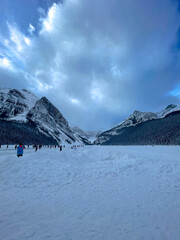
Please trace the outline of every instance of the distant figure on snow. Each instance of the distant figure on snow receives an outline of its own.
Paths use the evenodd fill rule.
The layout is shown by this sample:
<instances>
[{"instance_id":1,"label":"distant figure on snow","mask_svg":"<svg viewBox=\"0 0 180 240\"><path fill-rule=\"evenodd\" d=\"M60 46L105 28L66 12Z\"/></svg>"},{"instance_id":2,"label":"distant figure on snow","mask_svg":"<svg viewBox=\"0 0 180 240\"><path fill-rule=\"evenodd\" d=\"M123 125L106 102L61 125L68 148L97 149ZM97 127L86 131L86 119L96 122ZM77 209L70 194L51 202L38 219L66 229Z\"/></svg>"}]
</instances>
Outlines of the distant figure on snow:
<instances>
[{"instance_id":1,"label":"distant figure on snow","mask_svg":"<svg viewBox=\"0 0 180 240\"><path fill-rule=\"evenodd\" d=\"M35 147L35 153L37 151L38 147L37 145L33 145L34 149Z\"/></svg>"},{"instance_id":2,"label":"distant figure on snow","mask_svg":"<svg viewBox=\"0 0 180 240\"><path fill-rule=\"evenodd\" d=\"M75 144L74 146L73 144L72 149L77 150L77 148Z\"/></svg>"},{"instance_id":3,"label":"distant figure on snow","mask_svg":"<svg viewBox=\"0 0 180 240\"><path fill-rule=\"evenodd\" d=\"M17 148L17 155L18 157L23 156L23 149L25 149L25 147L21 142Z\"/></svg>"},{"instance_id":4,"label":"distant figure on snow","mask_svg":"<svg viewBox=\"0 0 180 240\"><path fill-rule=\"evenodd\" d=\"M62 145L60 145L60 151L62 151Z\"/></svg>"}]
</instances>

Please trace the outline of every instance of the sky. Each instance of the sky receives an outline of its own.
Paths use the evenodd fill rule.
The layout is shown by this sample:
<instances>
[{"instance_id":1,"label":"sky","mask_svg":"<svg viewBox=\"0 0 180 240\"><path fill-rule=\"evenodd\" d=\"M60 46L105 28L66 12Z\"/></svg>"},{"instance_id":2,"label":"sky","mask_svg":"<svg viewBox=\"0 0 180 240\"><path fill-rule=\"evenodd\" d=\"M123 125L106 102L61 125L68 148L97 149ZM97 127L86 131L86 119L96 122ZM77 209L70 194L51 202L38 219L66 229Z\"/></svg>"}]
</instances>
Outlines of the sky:
<instances>
[{"instance_id":1,"label":"sky","mask_svg":"<svg viewBox=\"0 0 180 240\"><path fill-rule=\"evenodd\" d=\"M1 0L0 9L0 87L4 87L29 90L39 97L46 96L60 111L68 121L71 126L77 125L84 130L106 130L120 123L135 110L144 111L160 111L170 104L180 104L180 1L176 0L68 0Z\"/></svg>"}]
</instances>

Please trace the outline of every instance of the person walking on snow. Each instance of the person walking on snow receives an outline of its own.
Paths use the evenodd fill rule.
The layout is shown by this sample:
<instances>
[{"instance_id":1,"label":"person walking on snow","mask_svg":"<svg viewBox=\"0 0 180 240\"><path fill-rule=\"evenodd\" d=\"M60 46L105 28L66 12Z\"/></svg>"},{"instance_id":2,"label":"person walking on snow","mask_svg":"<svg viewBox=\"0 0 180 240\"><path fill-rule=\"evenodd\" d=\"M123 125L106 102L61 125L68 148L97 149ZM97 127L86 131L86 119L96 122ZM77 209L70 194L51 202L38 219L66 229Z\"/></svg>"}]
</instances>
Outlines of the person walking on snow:
<instances>
[{"instance_id":1,"label":"person walking on snow","mask_svg":"<svg viewBox=\"0 0 180 240\"><path fill-rule=\"evenodd\" d=\"M25 149L25 147L21 142L17 148L17 157L23 156L23 149Z\"/></svg>"},{"instance_id":2,"label":"person walking on snow","mask_svg":"<svg viewBox=\"0 0 180 240\"><path fill-rule=\"evenodd\" d=\"M60 151L62 151L62 145L60 145Z\"/></svg>"}]
</instances>

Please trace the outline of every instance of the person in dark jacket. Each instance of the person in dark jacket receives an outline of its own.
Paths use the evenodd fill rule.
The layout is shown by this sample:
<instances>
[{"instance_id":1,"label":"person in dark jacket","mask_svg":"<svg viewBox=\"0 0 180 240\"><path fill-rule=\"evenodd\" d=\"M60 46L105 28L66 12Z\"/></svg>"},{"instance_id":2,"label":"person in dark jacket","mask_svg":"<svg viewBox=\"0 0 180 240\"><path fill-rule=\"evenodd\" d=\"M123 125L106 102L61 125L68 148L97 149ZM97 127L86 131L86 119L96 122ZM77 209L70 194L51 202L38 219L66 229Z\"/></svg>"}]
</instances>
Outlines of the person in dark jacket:
<instances>
[{"instance_id":1,"label":"person in dark jacket","mask_svg":"<svg viewBox=\"0 0 180 240\"><path fill-rule=\"evenodd\" d=\"M37 151L38 147L36 144L32 146L34 147L32 148L35 148L35 153Z\"/></svg>"},{"instance_id":2,"label":"person in dark jacket","mask_svg":"<svg viewBox=\"0 0 180 240\"><path fill-rule=\"evenodd\" d=\"M25 149L25 147L21 142L17 148L17 155L18 157L23 156L23 149Z\"/></svg>"},{"instance_id":3,"label":"person in dark jacket","mask_svg":"<svg viewBox=\"0 0 180 240\"><path fill-rule=\"evenodd\" d=\"M62 151L62 145L60 145L60 151Z\"/></svg>"}]
</instances>

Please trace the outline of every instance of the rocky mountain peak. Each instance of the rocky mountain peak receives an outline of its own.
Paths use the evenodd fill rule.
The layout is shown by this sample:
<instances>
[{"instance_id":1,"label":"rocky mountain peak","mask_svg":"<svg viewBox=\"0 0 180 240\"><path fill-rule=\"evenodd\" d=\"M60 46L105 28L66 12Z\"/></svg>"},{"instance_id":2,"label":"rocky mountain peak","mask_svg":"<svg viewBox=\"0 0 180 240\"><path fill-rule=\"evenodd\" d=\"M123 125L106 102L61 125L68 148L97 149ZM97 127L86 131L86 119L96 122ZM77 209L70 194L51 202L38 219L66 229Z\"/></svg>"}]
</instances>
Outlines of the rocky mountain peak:
<instances>
[{"instance_id":1,"label":"rocky mountain peak","mask_svg":"<svg viewBox=\"0 0 180 240\"><path fill-rule=\"evenodd\" d=\"M142 113L141 111L135 110L132 115L136 116Z\"/></svg>"},{"instance_id":2,"label":"rocky mountain peak","mask_svg":"<svg viewBox=\"0 0 180 240\"><path fill-rule=\"evenodd\" d=\"M173 109L177 107L177 105L171 104L169 105L165 108L165 110L169 110Z\"/></svg>"},{"instance_id":3,"label":"rocky mountain peak","mask_svg":"<svg viewBox=\"0 0 180 240\"><path fill-rule=\"evenodd\" d=\"M54 127L57 125L58 125L61 127L63 127L68 129L68 132L70 129L68 123L61 113L59 111L46 97L42 97L42 98L38 100L33 108L28 112L27 117L28 119L37 123L37 122L39 123L44 122L44 123Z\"/></svg>"}]
</instances>

